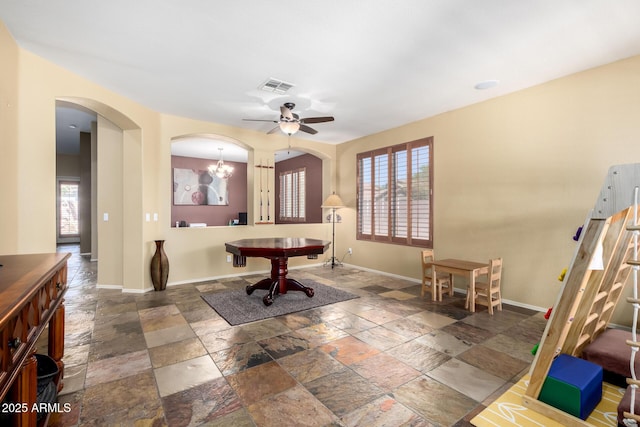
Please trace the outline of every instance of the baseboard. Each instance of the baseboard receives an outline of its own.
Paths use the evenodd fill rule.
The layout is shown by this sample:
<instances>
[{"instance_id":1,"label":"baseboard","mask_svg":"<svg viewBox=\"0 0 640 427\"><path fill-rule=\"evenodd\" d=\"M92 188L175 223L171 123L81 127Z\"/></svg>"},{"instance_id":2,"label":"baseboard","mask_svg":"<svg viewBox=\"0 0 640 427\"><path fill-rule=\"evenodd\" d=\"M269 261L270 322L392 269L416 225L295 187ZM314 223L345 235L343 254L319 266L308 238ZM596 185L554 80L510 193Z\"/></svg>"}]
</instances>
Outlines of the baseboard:
<instances>
[{"instance_id":1,"label":"baseboard","mask_svg":"<svg viewBox=\"0 0 640 427\"><path fill-rule=\"evenodd\" d=\"M97 284L96 283L96 288L98 289L102 289L119 290L123 293L143 294L149 292L154 291L154 288L138 289L131 289L123 288L123 286L119 285Z\"/></svg>"},{"instance_id":2,"label":"baseboard","mask_svg":"<svg viewBox=\"0 0 640 427\"><path fill-rule=\"evenodd\" d=\"M167 287L171 287L186 284L192 284L234 277L265 274L266 275L270 274L270 270L258 270L256 271L251 271L206 277L181 281L174 281L167 284ZM361 270L394 278L408 281L420 284L421 280L414 278L360 266L346 263L342 263L342 267L347 267ZM540 312L546 312L547 308L540 307L503 298L503 303L514 306ZM133 293L140 294L153 291L153 288L139 290L125 289L117 285L96 285L100 289L120 289L124 293ZM287 268L290 270L297 270L321 266L325 266L326 263L316 263ZM466 295L467 289L453 288L458 292Z\"/></svg>"}]
</instances>

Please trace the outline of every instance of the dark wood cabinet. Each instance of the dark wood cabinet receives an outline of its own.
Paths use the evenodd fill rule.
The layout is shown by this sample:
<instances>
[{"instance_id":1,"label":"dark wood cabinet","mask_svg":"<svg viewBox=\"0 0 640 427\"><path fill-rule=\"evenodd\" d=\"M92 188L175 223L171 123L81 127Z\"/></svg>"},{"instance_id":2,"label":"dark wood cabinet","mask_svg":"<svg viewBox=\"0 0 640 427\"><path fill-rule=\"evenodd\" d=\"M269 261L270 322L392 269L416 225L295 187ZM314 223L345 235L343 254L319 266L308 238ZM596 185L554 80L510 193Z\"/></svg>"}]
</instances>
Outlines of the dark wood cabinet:
<instances>
[{"instance_id":1,"label":"dark wood cabinet","mask_svg":"<svg viewBox=\"0 0 640 427\"><path fill-rule=\"evenodd\" d=\"M46 254L10 255L0 256L0 327L0 403L6 399L14 405L3 405L4 415L10 414L11 426L27 426L46 425L46 415L38 424L37 413L33 410L37 394L36 340L48 326L48 354L57 364L59 372L54 380L58 391L62 388L64 344L64 302L63 297L67 289L67 260L71 254L61 253Z\"/></svg>"}]
</instances>

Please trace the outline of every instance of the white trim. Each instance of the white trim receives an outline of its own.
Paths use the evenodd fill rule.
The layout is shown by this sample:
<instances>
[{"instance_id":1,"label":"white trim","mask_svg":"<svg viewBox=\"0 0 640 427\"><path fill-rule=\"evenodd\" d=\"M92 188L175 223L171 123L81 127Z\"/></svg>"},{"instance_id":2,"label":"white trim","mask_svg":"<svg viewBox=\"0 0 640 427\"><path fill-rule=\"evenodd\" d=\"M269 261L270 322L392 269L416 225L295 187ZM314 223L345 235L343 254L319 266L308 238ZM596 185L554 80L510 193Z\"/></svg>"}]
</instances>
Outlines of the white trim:
<instances>
[{"instance_id":1,"label":"white trim","mask_svg":"<svg viewBox=\"0 0 640 427\"><path fill-rule=\"evenodd\" d=\"M141 294L143 294L154 291L154 289L152 286L151 288L147 288L142 290L128 289L122 289L122 293Z\"/></svg>"},{"instance_id":2,"label":"white trim","mask_svg":"<svg viewBox=\"0 0 640 427\"><path fill-rule=\"evenodd\" d=\"M122 293L126 293L143 294L154 290L154 288L147 288L142 290L130 289L125 289L120 285L96 284L96 289L100 289L121 290Z\"/></svg>"},{"instance_id":3,"label":"white trim","mask_svg":"<svg viewBox=\"0 0 640 427\"><path fill-rule=\"evenodd\" d=\"M120 285L114 285L100 284L96 284L96 288L99 289L122 289L122 286Z\"/></svg>"},{"instance_id":4,"label":"white trim","mask_svg":"<svg viewBox=\"0 0 640 427\"><path fill-rule=\"evenodd\" d=\"M226 278L247 276L252 275L269 274L271 270L257 270L231 274L179 281L167 283L167 287L171 287L186 284L193 284ZM421 280L414 278L355 265L343 263L344 266L374 273L420 284ZM121 289L123 293L130 293L141 294L153 291L153 287L142 290L123 289L120 285L95 285L99 289ZM506 299L502 299L505 304L528 309L540 312L545 312L549 309ZM319 263L315 264L310 264L288 268L288 270L296 270L320 266L324 266L324 263ZM466 295L466 289L454 288L457 291ZM625 327L613 324L609 325L621 328Z\"/></svg>"},{"instance_id":5,"label":"white trim","mask_svg":"<svg viewBox=\"0 0 640 427\"><path fill-rule=\"evenodd\" d=\"M266 274L270 273L270 270L261 270L257 271L253 271L239 274L232 274L216 276L212 276L201 278L172 282L167 283L167 287L177 286L185 284L194 284L220 279L234 277L245 276L255 274Z\"/></svg>"},{"instance_id":6,"label":"white trim","mask_svg":"<svg viewBox=\"0 0 640 427\"><path fill-rule=\"evenodd\" d=\"M383 275L385 276L411 281L417 283L421 283L420 279L413 278L395 274L377 270L355 265L350 264L346 263L343 263L344 266L348 266L349 267L358 269Z\"/></svg>"}]
</instances>

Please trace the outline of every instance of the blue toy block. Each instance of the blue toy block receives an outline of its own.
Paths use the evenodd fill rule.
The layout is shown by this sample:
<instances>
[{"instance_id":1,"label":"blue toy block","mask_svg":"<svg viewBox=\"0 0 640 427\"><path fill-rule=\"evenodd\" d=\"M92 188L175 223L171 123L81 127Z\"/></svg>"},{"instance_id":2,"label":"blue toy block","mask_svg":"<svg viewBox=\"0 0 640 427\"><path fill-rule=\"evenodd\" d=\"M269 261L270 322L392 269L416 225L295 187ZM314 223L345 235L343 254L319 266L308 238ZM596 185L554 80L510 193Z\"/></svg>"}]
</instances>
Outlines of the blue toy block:
<instances>
[{"instance_id":1,"label":"blue toy block","mask_svg":"<svg viewBox=\"0 0 640 427\"><path fill-rule=\"evenodd\" d=\"M595 364L566 354L560 354L553 362L540 392L539 400L570 414L585 420L601 400L602 394L603 368Z\"/></svg>"}]
</instances>

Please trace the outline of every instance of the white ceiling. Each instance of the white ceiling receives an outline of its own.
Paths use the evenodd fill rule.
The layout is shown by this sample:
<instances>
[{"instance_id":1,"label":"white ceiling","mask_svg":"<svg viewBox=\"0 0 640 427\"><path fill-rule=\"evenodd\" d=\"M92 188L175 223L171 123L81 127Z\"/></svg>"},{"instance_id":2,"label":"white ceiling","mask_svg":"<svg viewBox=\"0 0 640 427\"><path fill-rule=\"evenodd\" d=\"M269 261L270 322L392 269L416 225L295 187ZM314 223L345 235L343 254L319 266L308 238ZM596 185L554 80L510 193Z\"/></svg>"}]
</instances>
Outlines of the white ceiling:
<instances>
[{"instance_id":1,"label":"white ceiling","mask_svg":"<svg viewBox=\"0 0 640 427\"><path fill-rule=\"evenodd\" d=\"M333 115L336 121L311 125L319 131L317 135L298 134L308 140L337 144L528 87L586 69L640 54L640 1L636 0L483 0L339 0L280 2L270 0L204 1L111 0L105 3L80 0L0 0L0 18L21 47L159 112L262 131L271 130L273 123L243 121L242 118L278 119L280 104L293 100L300 117ZM270 77L296 85L288 93L280 94L257 89ZM500 80L499 86L486 90L474 90L475 83L491 79Z\"/></svg>"},{"instance_id":2,"label":"white ceiling","mask_svg":"<svg viewBox=\"0 0 640 427\"><path fill-rule=\"evenodd\" d=\"M190 136L172 140L171 147L171 154L177 156L190 157L219 160L222 156L223 161L230 161L247 163L248 159L248 154L247 150L239 146L230 138L226 138L222 136L211 137L199 136ZM306 153L289 149L275 152L274 159L265 159L257 160L257 162L272 165L276 162L278 162L299 156Z\"/></svg>"}]
</instances>

